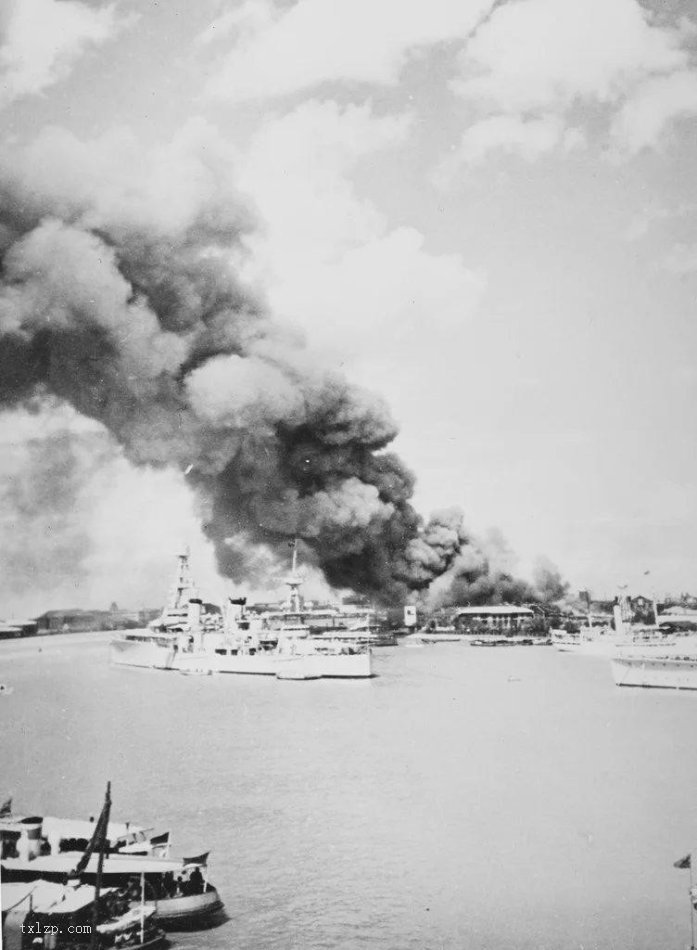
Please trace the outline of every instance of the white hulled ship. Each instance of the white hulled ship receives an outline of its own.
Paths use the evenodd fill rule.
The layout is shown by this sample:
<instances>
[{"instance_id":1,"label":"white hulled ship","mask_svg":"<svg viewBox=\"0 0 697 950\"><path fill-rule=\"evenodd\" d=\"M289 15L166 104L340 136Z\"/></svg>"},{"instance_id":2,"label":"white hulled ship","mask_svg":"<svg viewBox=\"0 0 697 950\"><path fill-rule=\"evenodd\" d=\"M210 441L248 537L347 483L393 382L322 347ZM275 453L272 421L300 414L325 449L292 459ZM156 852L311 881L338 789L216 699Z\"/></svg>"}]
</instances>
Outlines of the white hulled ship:
<instances>
[{"instance_id":1,"label":"white hulled ship","mask_svg":"<svg viewBox=\"0 0 697 950\"><path fill-rule=\"evenodd\" d=\"M611 663L612 674L616 685L621 686L650 687L693 690L697 689L697 650L693 645L689 653L676 646L667 651L655 651L643 653L635 653L619 654L612 658Z\"/></svg>"},{"instance_id":2,"label":"white hulled ship","mask_svg":"<svg viewBox=\"0 0 697 950\"><path fill-rule=\"evenodd\" d=\"M662 653L683 650L692 643L697 644L697 638L691 635L672 632L661 627L658 612L654 601L655 624L637 624L629 621L629 609L626 597L613 607L613 616L614 628L606 624L595 626L593 616L589 611L587 624L574 633L558 630L551 631L552 642L557 650L580 655L614 657L619 655L626 656L638 653L653 655L657 649Z\"/></svg>"},{"instance_id":3,"label":"white hulled ship","mask_svg":"<svg viewBox=\"0 0 697 950\"><path fill-rule=\"evenodd\" d=\"M369 646L356 640L313 635L304 621L299 591L303 580L297 572L297 551L294 544L291 573L285 582L289 587L288 609L274 614L275 625L271 627L264 615L247 612L245 598L228 599L221 617L206 615L190 575L188 552L178 556L177 576L167 606L149 631L127 632L111 641L111 659L114 664L198 673L212 672L274 676L283 679L315 679L322 678L363 679L372 677L372 656Z\"/></svg>"},{"instance_id":4,"label":"white hulled ship","mask_svg":"<svg viewBox=\"0 0 697 950\"><path fill-rule=\"evenodd\" d=\"M692 632L667 634L660 632L658 625L660 618L655 610L657 625L653 628L654 638L642 645L635 642L632 646L619 648L611 660L611 668L614 681L619 686L647 687L697 690L697 636ZM624 627L620 609L615 607L615 621L619 631L623 633Z\"/></svg>"}]
</instances>

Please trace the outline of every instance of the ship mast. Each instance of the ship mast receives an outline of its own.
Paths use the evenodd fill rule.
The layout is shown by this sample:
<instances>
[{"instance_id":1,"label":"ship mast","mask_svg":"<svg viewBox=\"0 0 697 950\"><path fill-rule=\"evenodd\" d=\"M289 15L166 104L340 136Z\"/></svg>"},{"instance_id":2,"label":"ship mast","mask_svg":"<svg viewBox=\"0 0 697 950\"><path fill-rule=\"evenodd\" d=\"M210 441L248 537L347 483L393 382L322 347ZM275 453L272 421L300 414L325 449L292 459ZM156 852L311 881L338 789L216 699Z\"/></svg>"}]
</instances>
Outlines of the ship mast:
<instances>
[{"instance_id":1,"label":"ship mast","mask_svg":"<svg viewBox=\"0 0 697 950\"><path fill-rule=\"evenodd\" d=\"M289 596L290 612L296 614L300 614L301 610L300 597L299 590L302 583L302 579L297 572L297 538L288 544L292 547L292 555L291 572L284 582L289 588Z\"/></svg>"},{"instance_id":2,"label":"ship mast","mask_svg":"<svg viewBox=\"0 0 697 950\"><path fill-rule=\"evenodd\" d=\"M190 553L188 545L182 554L177 555L177 571L175 577L175 581L170 593L170 600L168 607L172 609L179 609L186 607L191 597L195 597L197 593L191 576L189 563Z\"/></svg>"}]
</instances>

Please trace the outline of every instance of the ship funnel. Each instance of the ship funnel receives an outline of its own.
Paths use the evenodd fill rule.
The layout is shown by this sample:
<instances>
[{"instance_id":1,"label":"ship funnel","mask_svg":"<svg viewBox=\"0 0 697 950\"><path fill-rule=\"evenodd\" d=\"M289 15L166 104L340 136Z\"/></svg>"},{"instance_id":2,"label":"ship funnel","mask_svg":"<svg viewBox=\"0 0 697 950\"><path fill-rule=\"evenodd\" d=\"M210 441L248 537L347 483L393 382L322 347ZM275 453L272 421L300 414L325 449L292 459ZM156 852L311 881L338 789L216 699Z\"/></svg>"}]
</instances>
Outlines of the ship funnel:
<instances>
[{"instance_id":1,"label":"ship funnel","mask_svg":"<svg viewBox=\"0 0 697 950\"><path fill-rule=\"evenodd\" d=\"M200 650L202 645L202 629L201 625L202 613L202 601L197 598L191 598L188 603L187 616L187 620L190 632L193 637L193 647L194 651Z\"/></svg>"},{"instance_id":2,"label":"ship funnel","mask_svg":"<svg viewBox=\"0 0 697 950\"><path fill-rule=\"evenodd\" d=\"M19 856L24 860L28 860L39 856L41 852L41 834L43 821L42 817L28 817L21 820L22 832L17 843L17 848Z\"/></svg>"},{"instance_id":3,"label":"ship funnel","mask_svg":"<svg viewBox=\"0 0 697 950\"><path fill-rule=\"evenodd\" d=\"M615 604L613 608L613 613L616 633L620 636L624 636L625 632L624 620L622 614L622 608L620 604Z\"/></svg>"}]
</instances>

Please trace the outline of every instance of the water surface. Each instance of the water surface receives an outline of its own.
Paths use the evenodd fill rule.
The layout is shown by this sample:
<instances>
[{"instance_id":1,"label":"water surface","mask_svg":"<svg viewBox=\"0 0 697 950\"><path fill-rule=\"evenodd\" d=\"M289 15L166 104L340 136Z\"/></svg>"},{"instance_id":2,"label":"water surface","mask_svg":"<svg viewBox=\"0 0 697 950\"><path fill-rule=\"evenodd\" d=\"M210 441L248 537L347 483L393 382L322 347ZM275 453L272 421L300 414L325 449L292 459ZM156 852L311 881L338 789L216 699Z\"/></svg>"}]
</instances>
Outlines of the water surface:
<instances>
[{"instance_id":1,"label":"water surface","mask_svg":"<svg viewBox=\"0 0 697 950\"><path fill-rule=\"evenodd\" d=\"M81 817L98 813L107 779L113 780L114 817L171 829L176 854L212 849L210 872L227 906L229 921L213 931L176 936L178 948L345 950L368 947L378 950L581 950L664 950L689 946L689 874L671 866L697 842L697 695L616 688L606 659L559 654L547 648L479 649L445 643L414 651L401 647L376 652L377 679L366 682L280 682L266 677L188 677L169 672L110 668L104 635L77 635L0 643L0 680L14 687L14 694L0 698L1 753L0 797L13 793L17 810Z\"/></svg>"}]
</instances>

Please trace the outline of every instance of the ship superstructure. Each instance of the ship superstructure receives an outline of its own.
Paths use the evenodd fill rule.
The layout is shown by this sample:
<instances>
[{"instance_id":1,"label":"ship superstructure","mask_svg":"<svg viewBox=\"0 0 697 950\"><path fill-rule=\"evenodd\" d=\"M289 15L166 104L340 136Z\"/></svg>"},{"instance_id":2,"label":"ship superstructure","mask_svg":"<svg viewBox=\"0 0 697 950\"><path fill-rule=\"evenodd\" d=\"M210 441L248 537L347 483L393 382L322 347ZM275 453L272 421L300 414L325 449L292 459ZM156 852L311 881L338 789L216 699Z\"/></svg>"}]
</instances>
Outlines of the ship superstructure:
<instances>
[{"instance_id":1,"label":"ship superstructure","mask_svg":"<svg viewBox=\"0 0 697 950\"><path fill-rule=\"evenodd\" d=\"M190 565L190 552L188 546L184 552L177 555L177 568L174 582L169 592L169 596L161 615L150 623L149 627L154 630L165 631L176 631L184 629L188 622L189 610L189 602L198 599L199 595L191 574Z\"/></svg>"},{"instance_id":2,"label":"ship superstructure","mask_svg":"<svg viewBox=\"0 0 697 950\"><path fill-rule=\"evenodd\" d=\"M302 578L298 571L296 546L294 542L291 572L285 581L289 589L289 602L275 615L278 625L271 622L271 616L246 611L246 598L228 598L222 614L206 615L190 574L188 552L178 556L177 574L167 605L148 631L125 633L111 641L111 659L118 665L174 670L190 673L232 673L276 676L281 679L368 678L372 676L371 653L369 647L353 638L348 643L313 635L305 621L300 593Z\"/></svg>"}]
</instances>

